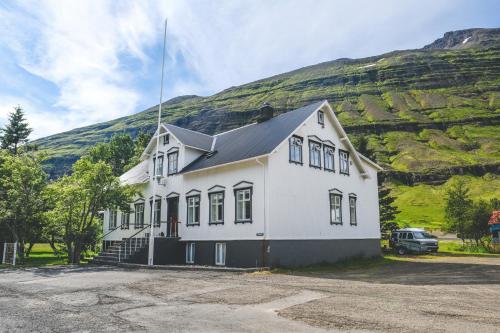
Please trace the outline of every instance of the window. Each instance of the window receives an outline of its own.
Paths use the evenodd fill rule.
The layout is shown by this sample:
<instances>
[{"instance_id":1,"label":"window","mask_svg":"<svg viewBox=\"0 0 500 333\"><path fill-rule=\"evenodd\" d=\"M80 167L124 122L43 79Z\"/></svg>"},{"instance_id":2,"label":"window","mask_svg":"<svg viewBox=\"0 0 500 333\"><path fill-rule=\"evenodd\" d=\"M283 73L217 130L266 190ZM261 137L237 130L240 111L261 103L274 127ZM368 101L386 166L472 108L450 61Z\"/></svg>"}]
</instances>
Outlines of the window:
<instances>
[{"instance_id":1,"label":"window","mask_svg":"<svg viewBox=\"0 0 500 333\"><path fill-rule=\"evenodd\" d=\"M161 212L161 198L157 198L155 201L155 206L153 214L154 219L153 224L155 227L159 227L160 226ZM153 204L153 200L150 200L150 208L152 208Z\"/></svg>"},{"instance_id":2,"label":"window","mask_svg":"<svg viewBox=\"0 0 500 333\"><path fill-rule=\"evenodd\" d=\"M136 229L145 227L144 226L144 203L139 203L135 204L135 226L134 226Z\"/></svg>"},{"instance_id":3,"label":"window","mask_svg":"<svg viewBox=\"0 0 500 333\"><path fill-rule=\"evenodd\" d=\"M164 145L168 145L169 143L169 134L167 134L163 136L163 143Z\"/></svg>"},{"instance_id":4,"label":"window","mask_svg":"<svg viewBox=\"0 0 500 333\"><path fill-rule=\"evenodd\" d=\"M168 175L170 175L174 174L178 172L178 153L177 151L168 154Z\"/></svg>"},{"instance_id":5,"label":"window","mask_svg":"<svg viewBox=\"0 0 500 333\"><path fill-rule=\"evenodd\" d=\"M155 174L155 176L163 176L163 165L164 159L163 155L161 155L156 158L153 159L153 166Z\"/></svg>"},{"instance_id":6,"label":"window","mask_svg":"<svg viewBox=\"0 0 500 333\"><path fill-rule=\"evenodd\" d=\"M252 188L248 188L244 189L235 189L235 205L236 217L235 222L238 223L252 222Z\"/></svg>"},{"instance_id":7,"label":"window","mask_svg":"<svg viewBox=\"0 0 500 333\"><path fill-rule=\"evenodd\" d=\"M353 225L357 225L357 218L356 205L356 201L358 199L354 196L350 196L349 199L350 217L350 224Z\"/></svg>"},{"instance_id":8,"label":"window","mask_svg":"<svg viewBox=\"0 0 500 333\"><path fill-rule=\"evenodd\" d=\"M126 212L121 212L121 229L129 229L130 214Z\"/></svg>"},{"instance_id":9,"label":"window","mask_svg":"<svg viewBox=\"0 0 500 333\"><path fill-rule=\"evenodd\" d=\"M340 173L343 174L349 175L349 154L347 151L341 150L339 148L339 156L340 162L339 160L340 166Z\"/></svg>"},{"instance_id":10,"label":"window","mask_svg":"<svg viewBox=\"0 0 500 333\"><path fill-rule=\"evenodd\" d=\"M195 260L195 243L186 243L186 263L189 264L194 264Z\"/></svg>"},{"instance_id":11,"label":"window","mask_svg":"<svg viewBox=\"0 0 500 333\"><path fill-rule=\"evenodd\" d=\"M117 225L117 211L115 210L110 210L109 217L109 230L116 229Z\"/></svg>"},{"instance_id":12,"label":"window","mask_svg":"<svg viewBox=\"0 0 500 333\"><path fill-rule=\"evenodd\" d=\"M210 193L209 196L210 205L209 208L209 224L222 224L224 223L223 219L224 207L224 193L222 192L217 192L213 193Z\"/></svg>"},{"instance_id":13,"label":"window","mask_svg":"<svg viewBox=\"0 0 500 333\"><path fill-rule=\"evenodd\" d=\"M330 171L334 171L334 152L335 148L328 146L325 145L324 148L324 169Z\"/></svg>"},{"instance_id":14,"label":"window","mask_svg":"<svg viewBox=\"0 0 500 333\"><path fill-rule=\"evenodd\" d=\"M330 214L331 224L342 224L342 206L341 208L342 200L342 195L338 194L330 193Z\"/></svg>"},{"instance_id":15,"label":"window","mask_svg":"<svg viewBox=\"0 0 500 333\"><path fill-rule=\"evenodd\" d=\"M297 136L293 136L290 138L289 145L289 152L290 162L293 163L302 164L302 138L301 138Z\"/></svg>"},{"instance_id":16,"label":"window","mask_svg":"<svg viewBox=\"0 0 500 333\"><path fill-rule=\"evenodd\" d=\"M313 141L309 141L309 157L310 161L309 166L317 168L321 168L321 144Z\"/></svg>"},{"instance_id":17,"label":"window","mask_svg":"<svg viewBox=\"0 0 500 333\"><path fill-rule=\"evenodd\" d=\"M324 125L324 112L322 111L318 111L318 122L319 124Z\"/></svg>"},{"instance_id":18,"label":"window","mask_svg":"<svg viewBox=\"0 0 500 333\"><path fill-rule=\"evenodd\" d=\"M201 196L197 195L195 196L191 196L187 197L187 225L199 225L200 223L200 197Z\"/></svg>"},{"instance_id":19,"label":"window","mask_svg":"<svg viewBox=\"0 0 500 333\"><path fill-rule=\"evenodd\" d=\"M224 243L216 243L215 246L215 264L218 265L225 265L226 251L226 244Z\"/></svg>"}]
</instances>

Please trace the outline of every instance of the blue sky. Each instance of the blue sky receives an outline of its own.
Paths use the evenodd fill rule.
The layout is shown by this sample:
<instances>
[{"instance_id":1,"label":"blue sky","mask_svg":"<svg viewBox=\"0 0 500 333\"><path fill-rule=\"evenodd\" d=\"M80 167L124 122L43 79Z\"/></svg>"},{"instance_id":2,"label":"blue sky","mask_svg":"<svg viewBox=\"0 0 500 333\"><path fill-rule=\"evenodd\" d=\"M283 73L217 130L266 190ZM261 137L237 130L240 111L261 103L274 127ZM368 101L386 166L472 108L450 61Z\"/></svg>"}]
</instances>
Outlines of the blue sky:
<instances>
[{"instance_id":1,"label":"blue sky","mask_svg":"<svg viewBox=\"0 0 500 333\"><path fill-rule=\"evenodd\" d=\"M487 0L477 1L446 0L310 1L279 0L159 1L69 1L2 1L0 6L0 125L4 124L8 114L16 104L23 106L33 129L32 139L135 113L158 103L163 25L164 17L169 18L165 99L185 94L210 95L224 89L297 68L343 57L355 58L375 55L397 49L419 48L442 36L446 31L477 27L500 27L500 1Z\"/></svg>"}]
</instances>

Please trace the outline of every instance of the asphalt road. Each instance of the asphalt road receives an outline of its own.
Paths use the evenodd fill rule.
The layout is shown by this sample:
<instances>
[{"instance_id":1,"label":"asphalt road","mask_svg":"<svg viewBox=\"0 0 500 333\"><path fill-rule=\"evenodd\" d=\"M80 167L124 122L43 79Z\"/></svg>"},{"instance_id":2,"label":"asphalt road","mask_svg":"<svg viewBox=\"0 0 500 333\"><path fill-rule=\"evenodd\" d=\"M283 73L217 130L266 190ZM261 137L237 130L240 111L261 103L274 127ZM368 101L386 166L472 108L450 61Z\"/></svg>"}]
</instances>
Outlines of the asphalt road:
<instances>
[{"instance_id":1,"label":"asphalt road","mask_svg":"<svg viewBox=\"0 0 500 333\"><path fill-rule=\"evenodd\" d=\"M500 332L500 258L479 259L440 258L431 260L416 260L412 262L395 262L367 269L358 269L328 274L284 275L286 274L139 270L110 267L60 267L13 270L0 270L0 332L131 332L135 331L170 332L202 331L207 332L352 332Z\"/></svg>"}]
</instances>

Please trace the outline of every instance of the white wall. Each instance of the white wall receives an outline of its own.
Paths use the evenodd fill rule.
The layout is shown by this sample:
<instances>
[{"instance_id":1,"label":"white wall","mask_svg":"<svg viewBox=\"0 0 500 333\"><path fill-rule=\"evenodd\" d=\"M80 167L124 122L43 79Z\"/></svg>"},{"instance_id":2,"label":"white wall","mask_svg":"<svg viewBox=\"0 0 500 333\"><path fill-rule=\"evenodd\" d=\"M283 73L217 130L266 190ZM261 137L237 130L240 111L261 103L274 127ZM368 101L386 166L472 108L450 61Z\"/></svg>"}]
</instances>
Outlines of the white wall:
<instances>
[{"instance_id":1,"label":"white wall","mask_svg":"<svg viewBox=\"0 0 500 333\"><path fill-rule=\"evenodd\" d=\"M270 192L269 219L269 239L339 239L344 238L351 239L380 238L378 203L378 193L376 171L365 163L365 167L370 175L370 179L363 179L350 157L350 175L339 175L339 160L338 149L349 150L341 143L332 123L331 117L325 109L325 124L324 129L317 121L317 115L313 114L294 134L303 137L303 165L289 163L289 148L288 141L281 145L278 150L269 157L269 188ZM309 167L309 154L308 135L315 135L324 140L331 140L335 145L335 173ZM343 225L330 225L330 216L329 189L336 188L343 192L342 207ZM349 201L348 193L355 193L357 197L357 226L350 226Z\"/></svg>"}]
</instances>

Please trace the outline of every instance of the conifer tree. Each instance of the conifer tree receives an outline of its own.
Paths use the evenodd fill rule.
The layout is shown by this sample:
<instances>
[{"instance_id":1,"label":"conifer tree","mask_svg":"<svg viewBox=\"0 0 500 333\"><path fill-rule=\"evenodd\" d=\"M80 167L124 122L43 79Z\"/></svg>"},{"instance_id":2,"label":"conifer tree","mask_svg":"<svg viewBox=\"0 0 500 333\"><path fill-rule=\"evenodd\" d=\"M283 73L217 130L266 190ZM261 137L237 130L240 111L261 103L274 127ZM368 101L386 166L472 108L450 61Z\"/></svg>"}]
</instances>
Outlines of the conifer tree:
<instances>
[{"instance_id":1,"label":"conifer tree","mask_svg":"<svg viewBox=\"0 0 500 333\"><path fill-rule=\"evenodd\" d=\"M13 112L9 114L8 122L4 128L0 129L0 144L2 149L7 149L14 154L17 154L19 147L28 142L28 138L32 131L28 124L27 120L25 118L23 109L19 106L15 106Z\"/></svg>"}]
</instances>

